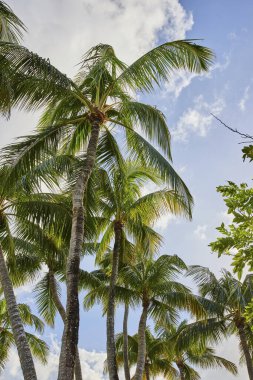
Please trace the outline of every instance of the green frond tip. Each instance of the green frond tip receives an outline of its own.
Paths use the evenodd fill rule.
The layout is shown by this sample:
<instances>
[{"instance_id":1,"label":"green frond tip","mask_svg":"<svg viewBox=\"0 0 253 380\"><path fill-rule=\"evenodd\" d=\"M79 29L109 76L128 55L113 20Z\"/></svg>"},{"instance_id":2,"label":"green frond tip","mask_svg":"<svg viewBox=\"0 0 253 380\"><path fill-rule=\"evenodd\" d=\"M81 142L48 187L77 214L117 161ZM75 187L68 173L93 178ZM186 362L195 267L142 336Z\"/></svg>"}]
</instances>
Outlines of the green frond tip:
<instances>
[{"instance_id":1,"label":"green frond tip","mask_svg":"<svg viewBox=\"0 0 253 380\"><path fill-rule=\"evenodd\" d=\"M0 41L2 41L14 43L19 43L20 39L22 39L23 36L23 32L25 32L26 28L22 21L17 17L9 6L4 2L0 1Z\"/></svg>"},{"instance_id":2,"label":"green frond tip","mask_svg":"<svg viewBox=\"0 0 253 380\"><path fill-rule=\"evenodd\" d=\"M214 59L214 53L209 48L196 44L195 40L182 40L180 41L167 42L157 47L145 54L126 69L123 73L119 75L118 79L123 85L128 86L134 90L148 91L149 92L154 89L154 84L159 85L165 80L168 80L173 72L179 69L186 70L192 72L200 73L209 69Z\"/></svg>"}]
</instances>

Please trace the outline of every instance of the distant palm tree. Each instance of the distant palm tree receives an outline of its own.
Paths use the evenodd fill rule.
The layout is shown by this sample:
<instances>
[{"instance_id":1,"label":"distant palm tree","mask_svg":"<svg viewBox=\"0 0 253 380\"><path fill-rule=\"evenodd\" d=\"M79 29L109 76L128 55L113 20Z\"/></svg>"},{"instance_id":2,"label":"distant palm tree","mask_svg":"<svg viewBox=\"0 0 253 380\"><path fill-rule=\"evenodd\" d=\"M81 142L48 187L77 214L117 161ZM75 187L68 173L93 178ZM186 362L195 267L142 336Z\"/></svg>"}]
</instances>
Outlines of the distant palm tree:
<instances>
[{"instance_id":1,"label":"distant palm tree","mask_svg":"<svg viewBox=\"0 0 253 380\"><path fill-rule=\"evenodd\" d=\"M109 373L117 378L117 370L115 349L114 334L115 288L118 276L119 260L123 263L127 261L129 243L126 248L126 240L129 239L136 245L138 250L138 245L151 254L158 249L160 241L159 235L154 232L151 225L159 219L163 215L170 213L178 215L182 214L191 217L191 210L188 203L173 190L164 189L152 192L142 196L141 192L144 184L150 181L156 184L161 183L161 178L157 175L153 169L141 166L137 162L125 161L122 158L120 168L115 168L111 172L101 171L99 177L100 188L96 189L98 192L98 196L101 209L101 216L104 220L105 226L105 231L99 245L97 255L99 260L113 238L114 240L114 245L112 253L112 265L108 295L107 318L107 357Z\"/></svg>"},{"instance_id":2,"label":"distant palm tree","mask_svg":"<svg viewBox=\"0 0 253 380\"><path fill-rule=\"evenodd\" d=\"M0 368L3 369L8 358L10 348L15 344L15 340L13 334L11 330L11 326L10 319L8 314L6 302L4 299L0 299ZM25 304L18 304L18 308L23 325L34 327L36 332L42 333L44 328L44 324L38 317L31 313L30 307ZM31 350L33 355L43 362L44 365L47 360L48 348L45 342L34 335L30 333L26 332L26 337Z\"/></svg>"},{"instance_id":3,"label":"distant palm tree","mask_svg":"<svg viewBox=\"0 0 253 380\"><path fill-rule=\"evenodd\" d=\"M213 59L212 51L189 40L165 43L153 49L128 66L117 58L112 46L100 44L90 49L83 57L81 69L74 82L49 63L24 47L1 42L0 47L0 70L7 71L11 81L11 88L16 90L11 94L11 106L18 105L27 109L36 109L47 104L47 110L42 118L39 132L8 148L9 163L13 165L12 177L22 176L45 156L54 154L61 148L72 153L78 153L85 148L86 155L85 163L73 185L73 208L71 240L67 265L67 299L66 316L59 367L59 380L70 380L73 376L76 348L78 341L79 314L78 291L78 277L80 258L84 236L84 214L83 199L89 178L95 166L98 149L103 150L105 166L109 161L113 150L111 128L115 127L122 132L132 157L139 157L143 163L157 168L171 187L191 203L192 199L186 186L168 162L171 158L170 149L170 134L163 114L156 108L134 100L130 94L140 91L149 92L168 78L171 73L179 68L196 72L207 71ZM151 144L157 144L164 156L155 149ZM109 372L111 380L118 378ZM148 141L138 132L139 130L147 137Z\"/></svg>"},{"instance_id":4,"label":"distant palm tree","mask_svg":"<svg viewBox=\"0 0 253 380\"><path fill-rule=\"evenodd\" d=\"M231 362L214 354L214 350L206 346L200 347L194 344L187 348L181 349L177 344L177 337L181 330L186 328L185 321L178 326L170 326L169 330L165 329L159 336L155 337L147 327L146 332L146 350L143 380L149 380L161 376L169 380L176 380L180 378L182 380L196 380L200 379L200 374L192 367L198 367L202 369L216 368L223 367L235 375L237 372L236 366ZM129 337L129 360L131 368L137 364L138 351L138 334ZM119 334L116 339L117 355L117 363L120 368L123 364L123 335Z\"/></svg>"},{"instance_id":5,"label":"distant palm tree","mask_svg":"<svg viewBox=\"0 0 253 380\"><path fill-rule=\"evenodd\" d=\"M149 328L146 328L145 335L146 345L146 349L144 371L143 375L142 380L149 380L152 378L156 379L156 376L162 376L166 370L169 375L169 372L172 380L174 374L176 377L176 371L171 361L163 358L164 352L164 342L156 337L152 334ZM129 364L130 368L135 367L137 362L138 354L138 333L132 336L128 335L128 354ZM117 364L119 368L123 367L124 361L124 353L123 348L124 340L123 333L116 336L116 350ZM105 362L105 369L107 372L107 362Z\"/></svg>"},{"instance_id":6,"label":"distant palm tree","mask_svg":"<svg viewBox=\"0 0 253 380\"><path fill-rule=\"evenodd\" d=\"M162 255L157 260L149 259L144 259L136 265L127 265L120 271L120 276L124 282L128 284L128 288L123 291L122 299L127 299L134 304L142 304L142 312L139 323L138 334L138 355L135 375L134 380L141 380L143 375L145 365L146 343L145 334L148 316L151 316L157 323L161 323L161 321L176 322L179 317L179 309L186 310L197 316L204 316L205 314L201 306L194 295L190 291L187 287L175 280L176 275L187 269L185 263L177 256Z\"/></svg>"},{"instance_id":7,"label":"distant palm tree","mask_svg":"<svg viewBox=\"0 0 253 380\"><path fill-rule=\"evenodd\" d=\"M236 279L230 272L223 270L222 275L219 279L207 268L196 266L192 266L189 270L188 274L194 277L195 281L198 283L201 296L206 298L199 300L209 313L211 317L205 324L208 322L207 336L212 337L217 342L223 335L228 336L235 333L238 336L243 357L246 362L248 372L250 380L253 380L253 335L250 324L246 322L244 314L247 306L251 301L253 297L253 275L247 275L242 282Z\"/></svg>"},{"instance_id":8,"label":"distant palm tree","mask_svg":"<svg viewBox=\"0 0 253 380\"><path fill-rule=\"evenodd\" d=\"M17 257L15 261L16 269L18 269L18 275L22 274L33 282L37 278L37 274L43 270L43 275L38 282L35 282L34 289L37 307L40 314L49 325L53 327L55 322L55 316L58 311L64 324L65 318L65 309L61 301L61 287L56 276L64 277L65 271L65 265L68 251L67 242L70 232L63 236L54 234L46 229L35 223L27 221L21 226L19 226L19 235L22 235L22 242L14 238ZM82 375L80 359L77 350L75 369L75 380L82 380ZM69 228L71 227L70 207L69 216L70 221Z\"/></svg>"},{"instance_id":9,"label":"distant palm tree","mask_svg":"<svg viewBox=\"0 0 253 380\"><path fill-rule=\"evenodd\" d=\"M23 32L26 31L25 25L23 23L13 12L11 8L4 2L0 0L0 41L2 41L14 43L19 43L23 35Z\"/></svg>"},{"instance_id":10,"label":"distant palm tree","mask_svg":"<svg viewBox=\"0 0 253 380\"><path fill-rule=\"evenodd\" d=\"M200 376L193 367L197 367L203 369L216 368L223 367L236 376L237 370L235 364L221 357L215 355L215 351L206 344L199 344L203 334L205 333L203 328L199 325L197 325L200 329L195 331L194 339L191 339L192 328L192 324L188 325L187 321L183 321L178 325L166 324L159 328L159 334L158 336L159 340L163 342L164 346L164 350L163 355L164 359L173 362L178 369L178 374L181 380L195 380L200 379ZM189 339L188 344L183 345L180 338L183 334L185 342L189 335ZM169 375L171 370L167 373L166 368L164 371L164 375Z\"/></svg>"},{"instance_id":11,"label":"distant palm tree","mask_svg":"<svg viewBox=\"0 0 253 380\"><path fill-rule=\"evenodd\" d=\"M12 187L6 186L5 180L8 176L8 170L5 166L0 169L0 280L6 302L7 308L14 337L24 377L25 380L36 380L36 375L33 360L21 318L13 289L13 285L21 285L27 277L27 273L25 261L23 261L24 268L17 266L15 247L26 249L23 239L22 231L23 225L31 221L35 221L43 226L47 225L48 229L53 226L57 231L57 226L62 229L64 227L66 219L66 208L60 195L46 194L27 194L22 187L21 183L12 184ZM7 268L6 261L9 263ZM15 237L13 232L15 229Z\"/></svg>"},{"instance_id":12,"label":"distant palm tree","mask_svg":"<svg viewBox=\"0 0 253 380\"><path fill-rule=\"evenodd\" d=\"M26 29L22 21L15 15L10 7L4 2L0 0L0 41L8 43L18 44L23 35L23 33ZM0 93L1 107L2 113L6 116L8 116L10 112L12 91L10 83L10 79L8 74L8 70L1 70L0 77Z\"/></svg>"}]
</instances>

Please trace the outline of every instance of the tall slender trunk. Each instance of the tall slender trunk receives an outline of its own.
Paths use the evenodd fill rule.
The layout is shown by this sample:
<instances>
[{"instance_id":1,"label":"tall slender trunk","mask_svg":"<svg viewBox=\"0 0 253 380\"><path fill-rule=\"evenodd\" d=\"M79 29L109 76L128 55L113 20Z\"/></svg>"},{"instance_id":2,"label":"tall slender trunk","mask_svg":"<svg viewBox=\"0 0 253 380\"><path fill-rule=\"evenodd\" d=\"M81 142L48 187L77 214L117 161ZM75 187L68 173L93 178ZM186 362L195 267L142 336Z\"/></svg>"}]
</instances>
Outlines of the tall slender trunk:
<instances>
[{"instance_id":1,"label":"tall slender trunk","mask_svg":"<svg viewBox=\"0 0 253 380\"><path fill-rule=\"evenodd\" d=\"M67 293L66 315L63 334L59 366L58 380L72 380L73 378L76 354L76 349L78 345L79 317L79 305L78 292L79 272L80 258L84 237L84 213L83 200L88 181L95 165L97 146L101 121L98 115L93 115L93 121L90 138L87 149L87 157L84 168L80 173L74 188L72 196L72 225L70 245L66 271Z\"/></svg>"},{"instance_id":2,"label":"tall slender trunk","mask_svg":"<svg viewBox=\"0 0 253 380\"><path fill-rule=\"evenodd\" d=\"M57 289L55 277L53 271L49 270L49 283L52 296L53 300L58 311L62 319L63 323L65 323L66 314L64 306L62 304L58 294ZM77 347L76 355L75 366L74 371L76 380L82 380L82 373L80 359L78 349Z\"/></svg>"},{"instance_id":3,"label":"tall slender trunk","mask_svg":"<svg viewBox=\"0 0 253 380\"><path fill-rule=\"evenodd\" d=\"M253 364L250 352L249 346L247 340L245 329L245 320L243 317L236 321L235 322L236 326L238 330L239 335L242 348L245 358L248 372L249 378L251 380L253 380Z\"/></svg>"},{"instance_id":4,"label":"tall slender trunk","mask_svg":"<svg viewBox=\"0 0 253 380\"><path fill-rule=\"evenodd\" d=\"M176 362L176 364L179 370L180 376L180 380L185 380L184 370L184 366L181 360L180 362Z\"/></svg>"},{"instance_id":5,"label":"tall slender trunk","mask_svg":"<svg viewBox=\"0 0 253 380\"><path fill-rule=\"evenodd\" d=\"M147 360L145 362L145 372L146 380L150 380L150 377L149 364Z\"/></svg>"},{"instance_id":6,"label":"tall slender trunk","mask_svg":"<svg viewBox=\"0 0 253 380\"><path fill-rule=\"evenodd\" d=\"M37 380L37 378L33 360L32 356L27 340L25 332L18 308L12 285L6 265L1 246L0 244L0 281L3 289L4 295L6 301L8 313L10 320L14 338L18 353L23 375L25 380Z\"/></svg>"},{"instance_id":7,"label":"tall slender trunk","mask_svg":"<svg viewBox=\"0 0 253 380\"><path fill-rule=\"evenodd\" d=\"M138 348L137 363L136 370L134 378L134 380L142 380L145 365L146 349L146 327L148 312L149 304L147 301L143 301L143 307L138 330Z\"/></svg>"},{"instance_id":8,"label":"tall slender trunk","mask_svg":"<svg viewBox=\"0 0 253 380\"><path fill-rule=\"evenodd\" d=\"M125 304L124 316L123 323L123 352L124 368L125 380L131 380L129 365L128 350L128 323L129 305L127 304Z\"/></svg>"},{"instance_id":9,"label":"tall slender trunk","mask_svg":"<svg viewBox=\"0 0 253 380\"><path fill-rule=\"evenodd\" d=\"M115 221L114 228L115 239L113 251L112 270L110 280L108 300L107 317L107 358L109 378L111 380L119 380L117 369L116 355L115 338L115 330L114 326L115 312L115 288L117 280L118 274L119 261L122 239L122 229L123 227L121 221Z\"/></svg>"}]
</instances>

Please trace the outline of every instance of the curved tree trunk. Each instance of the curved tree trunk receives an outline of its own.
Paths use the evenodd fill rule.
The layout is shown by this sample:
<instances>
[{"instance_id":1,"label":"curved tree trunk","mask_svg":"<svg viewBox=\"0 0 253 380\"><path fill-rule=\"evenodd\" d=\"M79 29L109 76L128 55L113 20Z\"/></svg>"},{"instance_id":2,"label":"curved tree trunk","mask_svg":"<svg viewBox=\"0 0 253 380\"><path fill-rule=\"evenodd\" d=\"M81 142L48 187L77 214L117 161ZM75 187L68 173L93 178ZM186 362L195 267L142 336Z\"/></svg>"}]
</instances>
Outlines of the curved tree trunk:
<instances>
[{"instance_id":1,"label":"curved tree trunk","mask_svg":"<svg viewBox=\"0 0 253 380\"><path fill-rule=\"evenodd\" d=\"M84 237L84 213L83 200L88 181L95 165L96 155L101 119L98 115L92 115L93 121L90 138L87 149L87 157L84 168L80 173L74 188L72 196L72 225L70 245L66 271L67 293L66 315L63 334L59 366L58 380L73 380L76 353L76 348L78 344L79 318L79 307L78 290L79 272L80 258Z\"/></svg>"},{"instance_id":2,"label":"curved tree trunk","mask_svg":"<svg viewBox=\"0 0 253 380\"><path fill-rule=\"evenodd\" d=\"M134 378L134 380L142 380L145 365L146 349L146 326L148 313L148 309L149 305L148 302L143 302L143 308L139 324L138 333L138 350L137 363L136 370Z\"/></svg>"},{"instance_id":3,"label":"curved tree trunk","mask_svg":"<svg viewBox=\"0 0 253 380\"><path fill-rule=\"evenodd\" d=\"M0 279L3 290L9 316L13 333L14 338L18 353L23 375L25 380L37 380L37 378L33 360L32 356L27 340L25 332L21 318L19 312L18 307L14 293L13 288L6 265L1 246L0 244Z\"/></svg>"},{"instance_id":4,"label":"curved tree trunk","mask_svg":"<svg viewBox=\"0 0 253 380\"><path fill-rule=\"evenodd\" d=\"M49 270L49 280L50 288L53 300L58 311L62 319L63 323L65 323L66 313L63 305L62 304L58 294L57 289L55 277L53 271ZM74 371L76 380L82 380L82 373L80 359L78 349L77 347L76 355L75 366Z\"/></svg>"},{"instance_id":5,"label":"curved tree trunk","mask_svg":"<svg viewBox=\"0 0 253 380\"><path fill-rule=\"evenodd\" d=\"M116 221L114 225L115 241L113 251L112 270L110 280L108 301L107 316L107 358L109 378L111 380L119 380L117 369L116 355L115 338L114 324L115 314L115 288L117 280L118 274L118 269L122 238L122 225L120 221Z\"/></svg>"},{"instance_id":6,"label":"curved tree trunk","mask_svg":"<svg viewBox=\"0 0 253 380\"><path fill-rule=\"evenodd\" d=\"M242 348L246 362L249 378L251 380L253 380L253 364L247 339L245 331L245 322L244 318L241 318L239 321L235 322L238 330L239 335Z\"/></svg>"},{"instance_id":7,"label":"curved tree trunk","mask_svg":"<svg viewBox=\"0 0 253 380\"><path fill-rule=\"evenodd\" d=\"M124 315L123 326L123 350L124 368L125 380L131 380L129 365L128 352L128 321L129 307L126 303L125 305Z\"/></svg>"}]
</instances>

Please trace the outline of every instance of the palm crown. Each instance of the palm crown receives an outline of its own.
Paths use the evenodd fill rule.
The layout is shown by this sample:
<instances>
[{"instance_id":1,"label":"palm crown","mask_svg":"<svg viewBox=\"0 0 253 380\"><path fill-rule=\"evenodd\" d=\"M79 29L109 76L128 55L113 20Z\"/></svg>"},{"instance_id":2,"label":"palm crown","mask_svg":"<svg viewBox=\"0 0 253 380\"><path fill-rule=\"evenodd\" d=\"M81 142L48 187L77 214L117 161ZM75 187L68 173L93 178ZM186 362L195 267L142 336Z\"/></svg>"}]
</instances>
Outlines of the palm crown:
<instances>
[{"instance_id":1,"label":"palm crown","mask_svg":"<svg viewBox=\"0 0 253 380\"><path fill-rule=\"evenodd\" d=\"M222 336L228 336L235 333L238 337L240 342L240 348L242 352L242 359L246 361L248 371L250 379L253 379L252 354L252 337L251 324L246 321L245 316L246 307L250 302L253 296L252 289L252 275L247 275L243 282L239 281L229 272L224 269L221 278L217 279L215 275L207 268L196 266L192 266L189 271L189 275L193 275L199 286L200 293L203 298L199 297L200 301L210 315L209 319L203 323L202 321L196 322L199 327L193 327L193 331L202 326L205 330L207 334L202 336L211 339L215 342L218 342Z\"/></svg>"}]
</instances>

